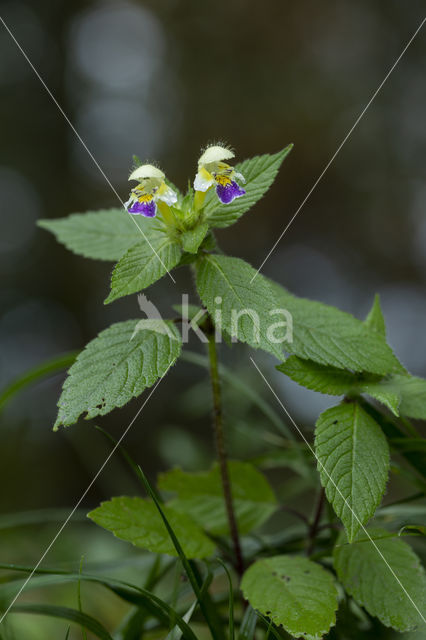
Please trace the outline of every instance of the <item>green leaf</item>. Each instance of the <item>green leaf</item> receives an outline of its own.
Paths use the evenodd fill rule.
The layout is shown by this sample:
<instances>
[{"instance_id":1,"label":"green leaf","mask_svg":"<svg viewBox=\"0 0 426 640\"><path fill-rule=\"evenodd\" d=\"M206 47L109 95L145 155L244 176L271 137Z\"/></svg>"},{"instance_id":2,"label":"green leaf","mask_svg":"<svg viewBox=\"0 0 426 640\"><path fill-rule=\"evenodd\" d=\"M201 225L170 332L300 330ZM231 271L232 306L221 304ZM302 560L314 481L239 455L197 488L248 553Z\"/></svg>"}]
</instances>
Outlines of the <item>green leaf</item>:
<instances>
[{"instance_id":1,"label":"green leaf","mask_svg":"<svg viewBox=\"0 0 426 640\"><path fill-rule=\"evenodd\" d=\"M119 261L113 271L111 282L111 292L105 302L107 304L123 296L141 291L159 279L178 264L182 254L182 250L177 240L158 230L150 234L149 243L144 241L139 242L129 249Z\"/></svg>"},{"instance_id":2,"label":"green leaf","mask_svg":"<svg viewBox=\"0 0 426 640\"><path fill-rule=\"evenodd\" d=\"M59 410L54 429L62 425L66 426L75 423L81 414L86 412L88 419L98 415L104 415L116 407L121 407L134 397L140 395L144 389L153 385L158 378L162 377L175 362L180 353L182 337L172 322L162 323L168 327L169 334L151 330L138 330L138 320L130 320L114 324L92 340L86 347L69 370L58 405Z\"/></svg>"},{"instance_id":3,"label":"green leaf","mask_svg":"<svg viewBox=\"0 0 426 640\"><path fill-rule=\"evenodd\" d=\"M293 316L293 342L285 342L285 348L291 353L307 360L312 360L320 364L329 365L358 372L368 372L384 375L390 373L400 373L405 371L396 358L382 335L370 329L366 325L349 314L328 305L294 296L276 283L269 281L272 288L276 306L285 309ZM258 275L253 284L262 276Z\"/></svg>"},{"instance_id":4,"label":"green leaf","mask_svg":"<svg viewBox=\"0 0 426 640\"><path fill-rule=\"evenodd\" d=\"M268 283L265 279L259 276L250 284L252 278L256 272L249 264L238 258L212 254L202 257L197 266L197 277L196 282L199 295L204 305L208 310L215 324L220 326L228 335L248 344L254 348L260 348L274 355L279 359L283 359L283 343L280 337L282 330L278 333L272 330L275 323L283 323L283 315L273 313L277 306Z\"/></svg>"},{"instance_id":5,"label":"green leaf","mask_svg":"<svg viewBox=\"0 0 426 640\"><path fill-rule=\"evenodd\" d=\"M193 229L183 232L181 236L182 247L184 251L192 254L196 254L200 246L204 240L209 229L209 226L207 222L202 222Z\"/></svg>"},{"instance_id":6,"label":"green leaf","mask_svg":"<svg viewBox=\"0 0 426 640\"><path fill-rule=\"evenodd\" d=\"M102 624L93 617L70 608L66 607L43 604L25 604L23 605L16 605L11 609L10 613L26 613L46 616L64 619L75 623L86 629L102 640L112 640L111 636Z\"/></svg>"},{"instance_id":7,"label":"green leaf","mask_svg":"<svg viewBox=\"0 0 426 640\"><path fill-rule=\"evenodd\" d=\"M144 234L149 237L152 231L152 221L138 221L123 209L111 209L81 214L73 214L65 218L49 220L39 220L37 225L54 233L58 241L75 253L90 258L109 261L119 260L128 249L143 238L142 229Z\"/></svg>"},{"instance_id":8,"label":"green leaf","mask_svg":"<svg viewBox=\"0 0 426 640\"><path fill-rule=\"evenodd\" d=\"M282 364L275 367L280 371L304 387L329 395L342 395L352 393L366 393L373 397L389 408L398 417L401 397L397 390L388 386L388 381L378 374L355 374L350 371L331 366L322 365L310 360L304 360L292 355Z\"/></svg>"},{"instance_id":9,"label":"green leaf","mask_svg":"<svg viewBox=\"0 0 426 640\"><path fill-rule=\"evenodd\" d=\"M234 200L232 203L225 205L219 202L215 190L211 189L207 194L204 208L205 214L211 227L223 228L233 224L259 200L271 186L283 161L294 146L290 144L281 151L275 154L268 154L256 156L236 165L235 169L243 175L246 181L244 187L246 194L240 198Z\"/></svg>"},{"instance_id":10,"label":"green leaf","mask_svg":"<svg viewBox=\"0 0 426 640\"><path fill-rule=\"evenodd\" d=\"M350 541L352 541L362 525L372 517L385 491L390 462L387 441L378 424L355 402L341 404L328 410L321 414L316 424L315 437L315 449L321 481L328 499L337 515L343 522Z\"/></svg>"},{"instance_id":11,"label":"green leaf","mask_svg":"<svg viewBox=\"0 0 426 640\"><path fill-rule=\"evenodd\" d=\"M335 613L337 609L337 592L332 575L317 564L305 558L281 555L259 560L252 565L243 576L241 588L245 597L253 607L271 619L277 625L282 625L289 634L296 637L302 637L308 640L320 640L335 623Z\"/></svg>"},{"instance_id":12,"label":"green leaf","mask_svg":"<svg viewBox=\"0 0 426 640\"><path fill-rule=\"evenodd\" d=\"M87 515L95 522L113 533L116 537L129 542L138 547L143 548L155 553L163 553L174 556L179 556L155 504L150 500L137 497L113 497L110 501L103 503ZM185 555L189 558L203 558L211 556L215 549L214 543L206 536L198 525L189 517L179 513L169 506L161 506L164 512L182 546Z\"/></svg>"},{"instance_id":13,"label":"green leaf","mask_svg":"<svg viewBox=\"0 0 426 640\"><path fill-rule=\"evenodd\" d=\"M211 470L206 472L192 473L185 472L180 469L175 469L159 475L158 486L161 490L175 492L178 496L169 503L176 510L183 514L187 513L201 526L210 533L214 535L229 535L228 521L225 508L219 468L216 463ZM259 526L268 519L276 509L276 501L273 491L263 474L250 464L232 460L229 464L229 469L234 505L240 533L244 534Z\"/></svg>"},{"instance_id":14,"label":"green leaf","mask_svg":"<svg viewBox=\"0 0 426 640\"><path fill-rule=\"evenodd\" d=\"M420 616L416 607L424 614L426 610L426 579L425 572L416 555L408 544L399 537L389 537L389 533L382 529L371 529L367 532L375 542L370 541L365 533L360 534L354 544L347 544L344 534L340 536L333 555L335 568L339 579L348 593L372 615L377 617L385 625L401 631L413 630L418 624L422 629L426 623Z\"/></svg>"},{"instance_id":15,"label":"green leaf","mask_svg":"<svg viewBox=\"0 0 426 640\"><path fill-rule=\"evenodd\" d=\"M352 372L336 367L324 365L318 363L311 360L305 360L295 356L290 356L284 363L277 365L277 369L302 386L315 391L330 395L344 395L357 386L357 378ZM380 375L373 378L380 380Z\"/></svg>"},{"instance_id":16,"label":"green leaf","mask_svg":"<svg viewBox=\"0 0 426 640\"><path fill-rule=\"evenodd\" d=\"M364 322L366 326L370 329L375 331L384 337L386 337L386 329L385 322L380 303L380 298L378 294L376 294L373 305L368 315Z\"/></svg>"},{"instance_id":17,"label":"green leaf","mask_svg":"<svg viewBox=\"0 0 426 640\"><path fill-rule=\"evenodd\" d=\"M401 401L399 409L401 414L410 418L426 420L426 380L418 377L406 375L394 375L387 381L383 383L383 388L389 391L400 395Z\"/></svg>"}]
</instances>

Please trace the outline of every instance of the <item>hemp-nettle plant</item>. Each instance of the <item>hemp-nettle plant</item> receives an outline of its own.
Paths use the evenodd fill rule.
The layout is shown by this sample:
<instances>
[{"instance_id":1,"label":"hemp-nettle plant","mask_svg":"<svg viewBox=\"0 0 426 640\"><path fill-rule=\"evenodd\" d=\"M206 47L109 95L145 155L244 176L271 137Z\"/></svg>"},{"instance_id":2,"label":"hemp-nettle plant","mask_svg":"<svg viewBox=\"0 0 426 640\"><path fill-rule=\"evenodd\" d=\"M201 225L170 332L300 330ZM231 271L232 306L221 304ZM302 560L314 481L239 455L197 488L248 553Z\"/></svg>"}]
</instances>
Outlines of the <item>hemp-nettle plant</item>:
<instances>
[{"instance_id":1,"label":"hemp-nettle plant","mask_svg":"<svg viewBox=\"0 0 426 640\"><path fill-rule=\"evenodd\" d=\"M160 381L180 357L210 371L217 462L208 470L190 473L177 467L159 475L155 488L126 453L146 492L146 496L115 496L88 513L90 519L116 536L156 556L143 587L104 584L133 606L114 637L126 640L149 637L235 639L270 638L384 638L385 626L403 632L415 629L426 634L426 581L424 569L406 536L418 543L425 530L418 501L426 486L425 444L411 420L426 420L426 380L410 375L387 344L385 323L377 296L365 321L325 304L297 297L240 258L224 255L217 245L215 230L233 226L269 190L293 145L273 154L258 155L234 166L234 151L220 143L203 149L191 187L183 195L157 165L141 163L136 157L129 178L133 185L124 208L74 214L64 219L39 221L69 249L88 258L115 262L107 304L134 293L147 317L118 322L100 332L74 360L63 386L54 429L76 423L82 416L91 420L121 407ZM313 391L336 397L336 403L317 418L314 437L302 433L270 392L280 374ZM258 452L248 460L227 458L226 433L232 434L233 422L224 418L222 380L238 400L239 395L258 412ZM180 267L192 270L199 303L188 305L188 294L166 320L143 292L153 283ZM255 388L248 388L241 376L218 363L218 342L221 350L235 349L234 342L245 343L249 349L266 352L277 368L269 370L254 350L246 365L256 377ZM382 504L390 475L404 478L406 488L395 503ZM188 330L199 335L205 355L186 351ZM173 567L177 576L186 575L187 581L177 582L170 597L165 596ZM288 505L293 494L302 506ZM313 513L305 514L303 496Z\"/></svg>"}]
</instances>

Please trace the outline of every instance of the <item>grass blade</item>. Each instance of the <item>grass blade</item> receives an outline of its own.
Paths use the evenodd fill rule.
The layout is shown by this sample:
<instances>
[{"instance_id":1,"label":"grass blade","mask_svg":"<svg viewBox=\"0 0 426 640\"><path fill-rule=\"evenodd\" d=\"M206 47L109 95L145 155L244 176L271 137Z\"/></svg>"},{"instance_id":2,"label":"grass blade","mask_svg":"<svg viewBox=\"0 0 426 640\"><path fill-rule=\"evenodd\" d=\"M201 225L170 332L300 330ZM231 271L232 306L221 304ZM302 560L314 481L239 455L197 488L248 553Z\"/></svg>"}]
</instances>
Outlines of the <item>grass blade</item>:
<instances>
[{"instance_id":1,"label":"grass blade","mask_svg":"<svg viewBox=\"0 0 426 640\"><path fill-rule=\"evenodd\" d=\"M246 610L239 630L238 640L253 640L257 622L258 617L256 611L249 605Z\"/></svg>"},{"instance_id":2,"label":"grass blade","mask_svg":"<svg viewBox=\"0 0 426 640\"><path fill-rule=\"evenodd\" d=\"M65 619L75 623L88 630L101 640L113 640L111 636L101 623L91 616L67 607L41 604L27 604L23 605L17 605L11 609L10 613L26 613L40 615Z\"/></svg>"},{"instance_id":3,"label":"grass blade","mask_svg":"<svg viewBox=\"0 0 426 640\"><path fill-rule=\"evenodd\" d=\"M43 378L47 377L71 366L79 352L69 352L60 356L50 359L39 365L31 369L24 374L16 378L0 393L0 410L21 390Z\"/></svg>"}]
</instances>

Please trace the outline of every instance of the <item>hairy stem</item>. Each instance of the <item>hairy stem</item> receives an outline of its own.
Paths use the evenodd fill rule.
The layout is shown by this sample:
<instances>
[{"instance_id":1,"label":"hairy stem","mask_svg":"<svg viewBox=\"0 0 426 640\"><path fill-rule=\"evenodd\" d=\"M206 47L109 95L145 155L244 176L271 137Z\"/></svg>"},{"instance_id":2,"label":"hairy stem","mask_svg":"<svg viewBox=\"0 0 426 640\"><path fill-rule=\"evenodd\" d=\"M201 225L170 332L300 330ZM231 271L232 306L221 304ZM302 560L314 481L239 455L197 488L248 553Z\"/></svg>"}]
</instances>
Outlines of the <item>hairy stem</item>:
<instances>
[{"instance_id":1,"label":"hairy stem","mask_svg":"<svg viewBox=\"0 0 426 640\"><path fill-rule=\"evenodd\" d=\"M210 372L213 400L213 423L218 461L219 463L222 486L226 508L229 527L235 555L235 569L241 577L244 570L243 560L236 518L233 503L232 493L224 437L222 400L217 357L217 352L214 332L209 337L208 348L210 367Z\"/></svg>"},{"instance_id":2,"label":"hairy stem","mask_svg":"<svg viewBox=\"0 0 426 640\"><path fill-rule=\"evenodd\" d=\"M318 498L312 523L310 527L309 534L308 544L307 549L307 554L308 556L312 554L315 544L316 537L318 532L323 508L325 500L325 492L324 488L321 488Z\"/></svg>"}]
</instances>

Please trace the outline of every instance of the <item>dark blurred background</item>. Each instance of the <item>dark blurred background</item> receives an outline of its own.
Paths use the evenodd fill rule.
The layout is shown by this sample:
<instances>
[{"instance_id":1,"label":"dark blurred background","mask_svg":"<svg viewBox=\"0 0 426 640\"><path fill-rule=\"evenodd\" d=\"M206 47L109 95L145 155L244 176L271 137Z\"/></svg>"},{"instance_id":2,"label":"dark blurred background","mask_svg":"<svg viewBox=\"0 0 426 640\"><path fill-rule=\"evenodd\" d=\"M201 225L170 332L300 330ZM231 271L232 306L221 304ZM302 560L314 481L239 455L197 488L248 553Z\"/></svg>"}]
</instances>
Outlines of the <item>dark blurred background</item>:
<instances>
[{"instance_id":1,"label":"dark blurred background","mask_svg":"<svg viewBox=\"0 0 426 640\"><path fill-rule=\"evenodd\" d=\"M278 150L292 141L295 145L270 193L235 226L217 233L223 250L259 265L423 18L423 1L271 1L236 0L225 3L121 0L86 2L2 0L2 16L122 198L128 195L127 177L133 154L158 161L172 181L182 188L193 178L200 147L210 140L225 140L236 149L238 159ZM424 160L426 152L426 32L421 32L263 269L295 293L337 305L361 318L367 313L376 292L380 292L391 344L410 372L425 376L426 258L426 190ZM135 295L104 307L112 265L76 257L35 225L37 220L118 205L116 197L2 25L0 25L0 205L2 213L0 240L1 300L0 383L2 387L25 370L59 353L80 348L113 321L139 316ZM51 430L63 374L36 386L11 403L1 416L0 468L3 512L73 505L107 455L110 446L91 424L84 422L55 434ZM151 474L173 463L197 469L211 459L208 384L202 369L185 364L169 373L126 438L127 446ZM335 402L290 384L270 366L269 376L296 419L309 433L319 411ZM114 458L85 501L89 507L112 495L136 490L130 473ZM177 287L167 277L149 290L149 297L165 312L192 285L182 269L177 275ZM224 351L223 358L260 393L264 391L243 350ZM140 405L141 399L97 422L119 436ZM246 432L257 419L244 404L229 396L227 410L235 424L244 424ZM230 433L231 453L243 456L257 445ZM11 560L33 562L38 550L24 545Z\"/></svg>"}]
</instances>

